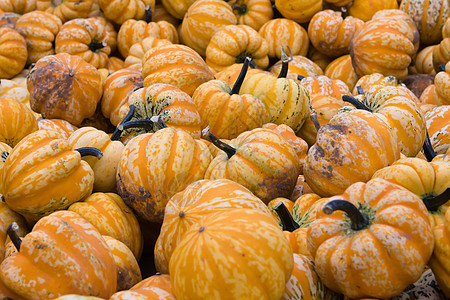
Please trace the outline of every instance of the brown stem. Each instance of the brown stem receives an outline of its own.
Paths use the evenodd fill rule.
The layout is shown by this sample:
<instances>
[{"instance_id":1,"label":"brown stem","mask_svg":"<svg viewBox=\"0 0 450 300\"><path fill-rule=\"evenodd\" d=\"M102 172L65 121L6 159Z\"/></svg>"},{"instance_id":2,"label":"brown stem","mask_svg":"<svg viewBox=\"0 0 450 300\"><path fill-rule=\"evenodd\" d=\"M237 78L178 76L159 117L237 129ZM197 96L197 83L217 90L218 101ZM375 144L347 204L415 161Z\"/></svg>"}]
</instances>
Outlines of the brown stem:
<instances>
[{"instance_id":1,"label":"brown stem","mask_svg":"<svg viewBox=\"0 0 450 300\"><path fill-rule=\"evenodd\" d=\"M20 251L22 240L19 236L18 233L19 227L17 223L16 222L12 222L8 227L7 230L7 234L10 238L15 247L16 247L17 251Z\"/></svg>"},{"instance_id":2,"label":"brown stem","mask_svg":"<svg viewBox=\"0 0 450 300\"><path fill-rule=\"evenodd\" d=\"M229 159L236 153L236 149L229 145L221 141L214 135L209 131L209 125L204 129L202 130L202 134L204 138L212 143L218 148L226 153Z\"/></svg>"},{"instance_id":3,"label":"brown stem","mask_svg":"<svg viewBox=\"0 0 450 300\"><path fill-rule=\"evenodd\" d=\"M103 156L103 155L102 151L96 148L92 147L80 147L82 148L73 149L78 152L79 152L81 156L94 156L99 159Z\"/></svg>"},{"instance_id":4,"label":"brown stem","mask_svg":"<svg viewBox=\"0 0 450 300\"><path fill-rule=\"evenodd\" d=\"M430 211L436 211L438 210L440 206L444 204L450 200L450 187L448 187L444 192L439 195L435 196L428 196L423 199L423 201L429 212Z\"/></svg>"},{"instance_id":5,"label":"brown stem","mask_svg":"<svg viewBox=\"0 0 450 300\"><path fill-rule=\"evenodd\" d=\"M338 210L345 212L349 218L351 222L351 228L354 230L360 230L366 228L369 224L368 216L360 211L357 207L350 202L345 200L332 200L325 205L322 210L325 214L329 215Z\"/></svg>"},{"instance_id":6,"label":"brown stem","mask_svg":"<svg viewBox=\"0 0 450 300\"><path fill-rule=\"evenodd\" d=\"M274 208L274 209L281 221L283 228L283 230L287 231L292 232L300 227L298 223L296 223L286 206L285 206L283 202L279 202Z\"/></svg>"}]
</instances>

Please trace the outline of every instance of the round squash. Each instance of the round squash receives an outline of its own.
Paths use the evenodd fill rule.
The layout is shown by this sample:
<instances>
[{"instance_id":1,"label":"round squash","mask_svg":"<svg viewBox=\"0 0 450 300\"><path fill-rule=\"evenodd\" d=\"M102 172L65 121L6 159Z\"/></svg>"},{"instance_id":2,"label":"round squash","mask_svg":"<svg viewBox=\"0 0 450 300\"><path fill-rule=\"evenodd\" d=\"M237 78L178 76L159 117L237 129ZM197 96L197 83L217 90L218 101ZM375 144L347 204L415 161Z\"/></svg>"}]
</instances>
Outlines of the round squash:
<instances>
[{"instance_id":1,"label":"round squash","mask_svg":"<svg viewBox=\"0 0 450 300\"><path fill-rule=\"evenodd\" d=\"M125 58L124 67L129 68L135 68L139 70L142 69L143 59L146 52L155 47L172 44L169 40L165 39L161 39L153 37L147 37L143 39L143 40L132 45L129 50L128 56Z\"/></svg>"},{"instance_id":2,"label":"round squash","mask_svg":"<svg viewBox=\"0 0 450 300\"><path fill-rule=\"evenodd\" d=\"M435 104L439 106L446 105L450 105L450 62L446 64L445 69L436 74L434 81L435 88L433 92L433 96Z\"/></svg>"},{"instance_id":3,"label":"round squash","mask_svg":"<svg viewBox=\"0 0 450 300\"><path fill-rule=\"evenodd\" d=\"M318 12L322 10L323 6L323 0L309 0L305 1L289 0L275 0L275 6L282 16L286 18L294 21L298 23L304 23L309 22L314 15Z\"/></svg>"},{"instance_id":4,"label":"round squash","mask_svg":"<svg viewBox=\"0 0 450 300\"><path fill-rule=\"evenodd\" d=\"M98 2L99 6L103 13L106 18L112 21L117 24L121 24L130 19L139 20L146 18L149 14L151 15L155 8L155 0L133 0L127 1L105 0L99 0Z\"/></svg>"},{"instance_id":5,"label":"round squash","mask_svg":"<svg viewBox=\"0 0 450 300\"><path fill-rule=\"evenodd\" d=\"M28 233L26 223L24 218L19 214L13 211L9 208L5 202L0 201L0 264L6 256L5 255L6 251L5 247L7 242L8 237L7 234L7 230L9 226L12 222L16 222L19 226L19 230L18 235L22 237L27 233ZM0 174L2 173L2 158L0 158ZM0 144L0 152L2 149L4 144ZM0 195L1 193L1 186L0 188ZM0 180L2 179L0 175Z\"/></svg>"},{"instance_id":6,"label":"round squash","mask_svg":"<svg viewBox=\"0 0 450 300\"><path fill-rule=\"evenodd\" d=\"M379 11L391 9L398 9L399 5L398 0L352 0L348 10L349 15L360 19L366 22L372 19L374 14Z\"/></svg>"},{"instance_id":7,"label":"round squash","mask_svg":"<svg viewBox=\"0 0 450 300\"><path fill-rule=\"evenodd\" d=\"M22 15L29 12L34 11L36 8L36 0L21 0L17 1L13 0L2 0L4 1L0 1L0 9L4 12L11 12Z\"/></svg>"},{"instance_id":8,"label":"round squash","mask_svg":"<svg viewBox=\"0 0 450 300\"><path fill-rule=\"evenodd\" d=\"M0 79L8 79L13 77L18 74L24 69L27 59L28 55L27 46L24 37L18 32L14 29L6 27L0 27Z\"/></svg>"}]
</instances>

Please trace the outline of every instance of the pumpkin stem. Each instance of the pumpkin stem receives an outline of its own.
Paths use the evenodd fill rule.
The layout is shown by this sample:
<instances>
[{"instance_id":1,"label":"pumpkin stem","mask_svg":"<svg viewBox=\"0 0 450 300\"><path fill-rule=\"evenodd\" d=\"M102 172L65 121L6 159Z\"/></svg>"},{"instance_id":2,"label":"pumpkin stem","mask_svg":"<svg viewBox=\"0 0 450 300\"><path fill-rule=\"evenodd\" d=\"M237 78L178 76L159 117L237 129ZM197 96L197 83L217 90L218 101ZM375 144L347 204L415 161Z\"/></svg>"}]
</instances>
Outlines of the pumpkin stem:
<instances>
[{"instance_id":1,"label":"pumpkin stem","mask_svg":"<svg viewBox=\"0 0 450 300\"><path fill-rule=\"evenodd\" d=\"M79 152L81 156L94 156L98 159L100 159L103 155L102 151L96 148L92 147L81 147L73 150Z\"/></svg>"},{"instance_id":2,"label":"pumpkin stem","mask_svg":"<svg viewBox=\"0 0 450 300\"><path fill-rule=\"evenodd\" d=\"M106 42L91 42L89 45L89 51L90 49L93 53L94 52L98 50L106 47L107 46Z\"/></svg>"},{"instance_id":3,"label":"pumpkin stem","mask_svg":"<svg viewBox=\"0 0 450 300\"><path fill-rule=\"evenodd\" d=\"M436 211L438 210L440 206L444 204L450 200L450 187L448 187L444 192L436 196L428 196L424 197L423 201L429 212L430 211Z\"/></svg>"},{"instance_id":4,"label":"pumpkin stem","mask_svg":"<svg viewBox=\"0 0 450 300\"><path fill-rule=\"evenodd\" d=\"M236 149L225 143L221 141L214 135L209 131L210 126L209 125L204 129L202 131L202 135L204 138L212 143L218 148L226 153L229 159L236 153Z\"/></svg>"},{"instance_id":5,"label":"pumpkin stem","mask_svg":"<svg viewBox=\"0 0 450 300\"><path fill-rule=\"evenodd\" d=\"M239 5L233 4L232 7L233 10L236 10L239 15L245 15L248 11L248 9L246 5L245 4Z\"/></svg>"},{"instance_id":6,"label":"pumpkin stem","mask_svg":"<svg viewBox=\"0 0 450 300\"><path fill-rule=\"evenodd\" d=\"M132 103L129 107L129 111L119 124L120 125L131 120L131 119L134 115L135 111L135 107ZM123 130L118 130L117 126L110 139L113 141L117 140L119 139L121 135Z\"/></svg>"},{"instance_id":7,"label":"pumpkin stem","mask_svg":"<svg viewBox=\"0 0 450 300\"><path fill-rule=\"evenodd\" d=\"M113 135L116 134L121 135L123 131L128 129L135 128L142 128L152 130L154 129L154 122L147 118L144 119L128 121L118 125ZM115 132L118 131L118 133Z\"/></svg>"},{"instance_id":8,"label":"pumpkin stem","mask_svg":"<svg viewBox=\"0 0 450 300\"><path fill-rule=\"evenodd\" d=\"M241 71L230 93L230 95L238 94L242 85L247 72L250 61L252 61L252 59L248 57L246 57L243 64Z\"/></svg>"},{"instance_id":9,"label":"pumpkin stem","mask_svg":"<svg viewBox=\"0 0 450 300\"><path fill-rule=\"evenodd\" d=\"M426 135L423 147L423 151L426 158L430 163L434 158L437 155L432 146L430 138L428 132L428 130L426 130Z\"/></svg>"},{"instance_id":10,"label":"pumpkin stem","mask_svg":"<svg viewBox=\"0 0 450 300\"><path fill-rule=\"evenodd\" d=\"M438 66L438 70L441 72L445 72L446 71L445 68L445 64L443 64L445 63L441 64Z\"/></svg>"},{"instance_id":11,"label":"pumpkin stem","mask_svg":"<svg viewBox=\"0 0 450 300\"><path fill-rule=\"evenodd\" d=\"M342 19L346 19L344 18L348 17L348 11L346 7L341 7L341 13Z\"/></svg>"},{"instance_id":12,"label":"pumpkin stem","mask_svg":"<svg viewBox=\"0 0 450 300\"><path fill-rule=\"evenodd\" d=\"M292 53L288 45L288 49L290 52L290 57L287 56L284 49L284 47L282 44L281 49L281 57L282 65L278 78L286 78L288 73L288 68L289 62L293 59L292 57Z\"/></svg>"},{"instance_id":13,"label":"pumpkin stem","mask_svg":"<svg viewBox=\"0 0 450 300\"><path fill-rule=\"evenodd\" d=\"M298 223L296 223L289 211L283 202L279 202L274 208L275 211L280 219L282 224L283 230L287 231L292 232L300 227Z\"/></svg>"},{"instance_id":14,"label":"pumpkin stem","mask_svg":"<svg viewBox=\"0 0 450 300\"><path fill-rule=\"evenodd\" d=\"M12 222L8 227L6 233L7 231L7 234L10 238L15 247L16 247L17 251L20 251L22 240L19 236L18 233L19 227L17 223L16 222Z\"/></svg>"},{"instance_id":15,"label":"pumpkin stem","mask_svg":"<svg viewBox=\"0 0 450 300\"><path fill-rule=\"evenodd\" d=\"M367 106L356 98L352 96L348 95L343 95L342 98L342 100L351 104L357 108L357 109L361 109L369 111L371 111Z\"/></svg>"},{"instance_id":16,"label":"pumpkin stem","mask_svg":"<svg viewBox=\"0 0 450 300\"><path fill-rule=\"evenodd\" d=\"M149 119L153 122L161 129L169 127L164 123L164 122L158 114L157 116L153 116Z\"/></svg>"},{"instance_id":17,"label":"pumpkin stem","mask_svg":"<svg viewBox=\"0 0 450 300\"><path fill-rule=\"evenodd\" d=\"M320 131L319 130L321 126L318 120L317 115L317 114L314 108L310 105L310 118L316 130L316 131Z\"/></svg>"},{"instance_id":18,"label":"pumpkin stem","mask_svg":"<svg viewBox=\"0 0 450 300\"><path fill-rule=\"evenodd\" d=\"M147 5L145 8L145 22L148 23L152 22L152 10L150 5Z\"/></svg>"},{"instance_id":19,"label":"pumpkin stem","mask_svg":"<svg viewBox=\"0 0 450 300\"><path fill-rule=\"evenodd\" d=\"M305 76L298 74L297 76L297 80L301 81L302 79L307 78Z\"/></svg>"},{"instance_id":20,"label":"pumpkin stem","mask_svg":"<svg viewBox=\"0 0 450 300\"><path fill-rule=\"evenodd\" d=\"M360 230L366 228L369 224L368 216L360 211L357 207L350 202L345 200L333 200L324 205L322 210L325 214L329 215L338 210L345 212L349 218L351 222L351 228L354 230Z\"/></svg>"},{"instance_id":21,"label":"pumpkin stem","mask_svg":"<svg viewBox=\"0 0 450 300\"><path fill-rule=\"evenodd\" d=\"M273 19L282 18L284 18L277 8L274 2L272 5L273 15Z\"/></svg>"},{"instance_id":22,"label":"pumpkin stem","mask_svg":"<svg viewBox=\"0 0 450 300\"><path fill-rule=\"evenodd\" d=\"M364 91L361 85L358 85L357 88L358 95L359 94L361 95L364 94Z\"/></svg>"}]
</instances>

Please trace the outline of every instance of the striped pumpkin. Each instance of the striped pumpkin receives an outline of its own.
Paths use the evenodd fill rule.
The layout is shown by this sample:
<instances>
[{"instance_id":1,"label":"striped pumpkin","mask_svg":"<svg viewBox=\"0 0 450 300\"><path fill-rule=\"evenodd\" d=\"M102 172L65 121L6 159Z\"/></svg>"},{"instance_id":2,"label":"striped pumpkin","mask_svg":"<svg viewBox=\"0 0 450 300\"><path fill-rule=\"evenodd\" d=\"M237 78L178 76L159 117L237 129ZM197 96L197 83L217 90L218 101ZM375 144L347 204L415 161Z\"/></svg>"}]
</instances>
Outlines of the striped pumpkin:
<instances>
[{"instance_id":1,"label":"striped pumpkin","mask_svg":"<svg viewBox=\"0 0 450 300\"><path fill-rule=\"evenodd\" d=\"M450 105L443 105L434 108L429 111L425 114L426 126L430 137L431 143L433 147L437 154L444 154L450 147Z\"/></svg>"},{"instance_id":2,"label":"striped pumpkin","mask_svg":"<svg viewBox=\"0 0 450 300\"><path fill-rule=\"evenodd\" d=\"M172 44L168 39L162 39L150 36L143 39L143 40L132 45L129 50L128 56L125 58L124 67L129 68L134 68L139 70L142 69L143 59L145 53L151 49L155 47Z\"/></svg>"},{"instance_id":3,"label":"striped pumpkin","mask_svg":"<svg viewBox=\"0 0 450 300\"><path fill-rule=\"evenodd\" d=\"M344 55L337 58L330 63L326 68L324 72L324 75L330 78L335 80L337 79L342 81L347 84L350 91L352 91L356 85L359 77L354 70L351 60L350 55ZM309 76L304 76L307 77Z\"/></svg>"},{"instance_id":4,"label":"striped pumpkin","mask_svg":"<svg viewBox=\"0 0 450 300\"><path fill-rule=\"evenodd\" d=\"M295 55L289 62L288 71L286 78L291 79L297 79L298 75L306 77L315 77L323 75L323 70L314 62L310 59L304 56L299 55ZM281 70L282 66L282 61L280 60L272 65L269 70L272 73L276 76L278 76Z\"/></svg>"},{"instance_id":5,"label":"striped pumpkin","mask_svg":"<svg viewBox=\"0 0 450 300\"><path fill-rule=\"evenodd\" d=\"M32 112L26 105L21 103L16 100L9 98L0 98L0 119L2 120L0 123L0 141L7 144L12 147L13 147L22 139L29 134L39 129L38 128L37 120Z\"/></svg>"},{"instance_id":6,"label":"striped pumpkin","mask_svg":"<svg viewBox=\"0 0 450 300\"><path fill-rule=\"evenodd\" d=\"M98 4L104 15L108 19L112 21L117 24L121 24L130 19L139 20L145 19L148 13L151 13L155 8L155 0L136 0L126 1L104 0L99 0Z\"/></svg>"},{"instance_id":7,"label":"striped pumpkin","mask_svg":"<svg viewBox=\"0 0 450 300\"><path fill-rule=\"evenodd\" d=\"M64 120L60 119L47 119L39 118L37 121L39 131L40 130L52 130L56 131L65 139L67 139L72 133L78 129L77 127Z\"/></svg>"}]
</instances>

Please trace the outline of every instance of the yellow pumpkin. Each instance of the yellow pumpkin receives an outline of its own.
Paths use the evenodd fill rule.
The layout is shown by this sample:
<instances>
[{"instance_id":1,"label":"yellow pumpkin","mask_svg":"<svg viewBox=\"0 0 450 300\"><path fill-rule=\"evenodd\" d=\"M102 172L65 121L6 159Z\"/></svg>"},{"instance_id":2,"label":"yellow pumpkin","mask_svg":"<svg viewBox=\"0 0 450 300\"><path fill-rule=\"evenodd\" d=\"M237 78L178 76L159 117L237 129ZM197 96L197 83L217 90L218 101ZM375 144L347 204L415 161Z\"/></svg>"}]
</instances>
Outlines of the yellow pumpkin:
<instances>
[{"instance_id":1,"label":"yellow pumpkin","mask_svg":"<svg viewBox=\"0 0 450 300\"><path fill-rule=\"evenodd\" d=\"M0 141L7 144L12 147L13 147L22 139L29 134L39 129L38 126L37 121L31 110L23 104L14 99L6 98L0 98L0 121Z\"/></svg>"},{"instance_id":2,"label":"yellow pumpkin","mask_svg":"<svg viewBox=\"0 0 450 300\"><path fill-rule=\"evenodd\" d=\"M409 68L409 73L412 74L425 74L436 75L436 70L434 69L433 60L433 52L437 45L431 45L433 46L428 46L424 48L417 53L417 55L414 60L414 66L410 67Z\"/></svg>"},{"instance_id":3,"label":"yellow pumpkin","mask_svg":"<svg viewBox=\"0 0 450 300\"><path fill-rule=\"evenodd\" d=\"M228 1L232 8L234 13L237 18L238 24L243 25L247 25L258 31L262 25L268 21L273 18L273 13L272 4L270 0L232 0Z\"/></svg>"},{"instance_id":4,"label":"yellow pumpkin","mask_svg":"<svg viewBox=\"0 0 450 300\"><path fill-rule=\"evenodd\" d=\"M300 84L304 86L308 92L312 100L313 99L318 96L328 96L333 97L337 99L341 99L343 95L347 95L350 94L350 90L349 90L347 85L342 81L338 79L332 79L323 75L315 77L308 77L300 79Z\"/></svg>"},{"instance_id":5,"label":"yellow pumpkin","mask_svg":"<svg viewBox=\"0 0 450 300\"><path fill-rule=\"evenodd\" d=\"M11 80L3 79L0 82L0 98L10 98L27 105L29 105L29 93L26 87L26 82L24 87L15 81Z\"/></svg>"},{"instance_id":6,"label":"yellow pumpkin","mask_svg":"<svg viewBox=\"0 0 450 300\"><path fill-rule=\"evenodd\" d=\"M19 32L14 29L6 27L0 27L0 79L9 79L20 73L24 69L27 59L28 55L27 46L24 38Z\"/></svg>"},{"instance_id":7,"label":"yellow pumpkin","mask_svg":"<svg viewBox=\"0 0 450 300\"><path fill-rule=\"evenodd\" d=\"M449 259L450 229L450 210L446 209L444 223L438 225L433 228L434 240L435 240L433 253L429 262L429 265L432 270L439 285L439 286L447 297L450 297L450 263Z\"/></svg>"},{"instance_id":8,"label":"yellow pumpkin","mask_svg":"<svg viewBox=\"0 0 450 300\"><path fill-rule=\"evenodd\" d=\"M130 19L141 20L147 17L148 13L151 15L155 8L155 0L138 0L126 1L104 0L98 0L99 6L103 13L106 18L112 21L117 24L121 24Z\"/></svg>"},{"instance_id":9,"label":"yellow pumpkin","mask_svg":"<svg viewBox=\"0 0 450 300\"><path fill-rule=\"evenodd\" d=\"M354 96L355 95L362 94L373 86L377 85L386 86L394 86L394 87L403 85L396 77L392 76L384 76L383 74L377 73L373 73L371 74L365 75L359 78L355 85L355 86L352 92Z\"/></svg>"}]
</instances>

